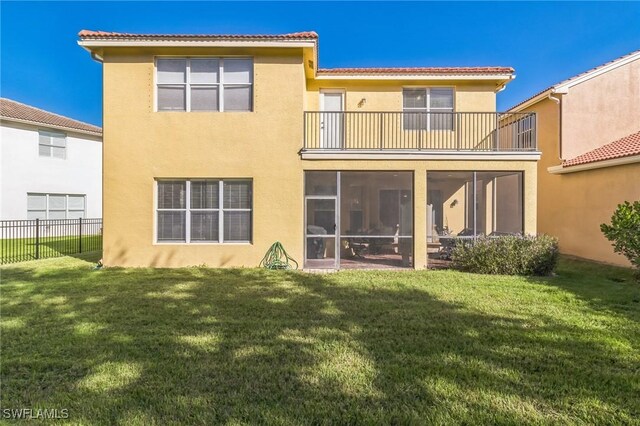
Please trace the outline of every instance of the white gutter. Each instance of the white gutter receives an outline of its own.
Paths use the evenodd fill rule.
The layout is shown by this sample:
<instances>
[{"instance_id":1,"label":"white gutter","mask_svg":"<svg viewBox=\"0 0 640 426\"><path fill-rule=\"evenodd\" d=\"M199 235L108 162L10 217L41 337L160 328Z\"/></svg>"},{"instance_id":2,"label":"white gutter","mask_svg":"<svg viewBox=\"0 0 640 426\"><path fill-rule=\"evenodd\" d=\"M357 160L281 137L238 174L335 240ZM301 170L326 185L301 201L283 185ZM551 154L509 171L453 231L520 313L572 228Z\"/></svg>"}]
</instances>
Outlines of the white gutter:
<instances>
[{"instance_id":1,"label":"white gutter","mask_svg":"<svg viewBox=\"0 0 640 426\"><path fill-rule=\"evenodd\" d=\"M268 47L293 48L314 47L316 42L310 41L237 41L203 40L81 40L77 43L83 47L89 48L104 47L196 47Z\"/></svg>"},{"instance_id":2,"label":"white gutter","mask_svg":"<svg viewBox=\"0 0 640 426\"><path fill-rule=\"evenodd\" d=\"M547 169L550 174L563 174L596 169L616 166L635 163L640 163L640 154L631 156L589 163L571 166L564 167L560 165L550 167Z\"/></svg>"},{"instance_id":3,"label":"white gutter","mask_svg":"<svg viewBox=\"0 0 640 426\"><path fill-rule=\"evenodd\" d=\"M433 75L426 74L422 75L410 74L392 74L368 75L346 74L340 75L334 74L328 75L318 74L315 80L431 80L507 80L505 84L512 78L507 74L493 74L471 75Z\"/></svg>"}]
</instances>

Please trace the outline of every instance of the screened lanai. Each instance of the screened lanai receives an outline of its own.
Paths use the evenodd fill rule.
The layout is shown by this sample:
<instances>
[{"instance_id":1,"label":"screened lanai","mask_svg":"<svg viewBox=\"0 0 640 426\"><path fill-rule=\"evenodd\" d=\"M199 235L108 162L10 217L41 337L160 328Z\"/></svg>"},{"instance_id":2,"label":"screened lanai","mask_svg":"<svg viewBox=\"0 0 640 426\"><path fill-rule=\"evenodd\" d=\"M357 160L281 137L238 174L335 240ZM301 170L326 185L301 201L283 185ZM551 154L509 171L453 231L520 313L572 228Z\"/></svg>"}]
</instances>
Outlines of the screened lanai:
<instances>
[{"instance_id":1,"label":"screened lanai","mask_svg":"<svg viewBox=\"0 0 640 426\"><path fill-rule=\"evenodd\" d=\"M413 268L413 173L405 171L314 171L305 173L305 268L336 268L347 269L370 268Z\"/></svg>"}]
</instances>

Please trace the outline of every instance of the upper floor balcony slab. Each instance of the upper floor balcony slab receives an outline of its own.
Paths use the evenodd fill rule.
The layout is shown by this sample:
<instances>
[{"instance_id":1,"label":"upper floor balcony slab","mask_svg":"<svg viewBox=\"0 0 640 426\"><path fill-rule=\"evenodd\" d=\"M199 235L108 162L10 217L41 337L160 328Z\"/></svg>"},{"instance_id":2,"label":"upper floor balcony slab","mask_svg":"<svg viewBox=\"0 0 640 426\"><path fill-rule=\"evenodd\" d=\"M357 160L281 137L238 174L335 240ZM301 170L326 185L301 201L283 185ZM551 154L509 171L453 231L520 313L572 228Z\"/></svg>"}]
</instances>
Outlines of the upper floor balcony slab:
<instances>
[{"instance_id":1,"label":"upper floor balcony slab","mask_svg":"<svg viewBox=\"0 0 640 426\"><path fill-rule=\"evenodd\" d=\"M536 113L490 112L386 112L309 111L304 113L304 139L301 154L303 159L506 159L537 160L541 156L537 149Z\"/></svg>"}]
</instances>

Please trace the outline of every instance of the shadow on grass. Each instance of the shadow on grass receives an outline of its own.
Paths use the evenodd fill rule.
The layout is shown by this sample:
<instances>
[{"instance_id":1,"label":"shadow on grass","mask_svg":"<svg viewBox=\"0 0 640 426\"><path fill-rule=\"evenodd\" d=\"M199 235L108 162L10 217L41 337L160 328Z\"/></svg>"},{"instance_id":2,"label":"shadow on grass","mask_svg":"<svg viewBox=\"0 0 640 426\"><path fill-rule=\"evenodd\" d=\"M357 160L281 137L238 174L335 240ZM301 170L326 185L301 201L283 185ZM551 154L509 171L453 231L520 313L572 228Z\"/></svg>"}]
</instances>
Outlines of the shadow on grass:
<instances>
[{"instance_id":1,"label":"shadow on grass","mask_svg":"<svg viewBox=\"0 0 640 426\"><path fill-rule=\"evenodd\" d=\"M111 269L91 272L88 268L44 269L25 267L3 269L2 298L2 407L70 408L71 421L120 424L253 422L288 423L305 421L333 423L497 423L549 422L626 423L640 415L638 399L638 348L615 347L621 342L597 338L590 331L546 315L487 314L460 302L445 300L451 290L448 272L313 275L245 269ZM632 342L640 339L637 326L627 337Z\"/></svg>"}]
</instances>

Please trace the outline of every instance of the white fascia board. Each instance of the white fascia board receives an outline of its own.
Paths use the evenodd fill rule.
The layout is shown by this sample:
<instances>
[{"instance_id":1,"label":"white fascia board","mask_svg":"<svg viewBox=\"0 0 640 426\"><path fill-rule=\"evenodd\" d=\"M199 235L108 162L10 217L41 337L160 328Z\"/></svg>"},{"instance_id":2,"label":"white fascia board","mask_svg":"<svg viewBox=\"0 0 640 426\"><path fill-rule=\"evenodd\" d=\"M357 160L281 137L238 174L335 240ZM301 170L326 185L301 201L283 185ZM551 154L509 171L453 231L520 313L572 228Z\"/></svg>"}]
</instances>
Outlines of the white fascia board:
<instances>
[{"instance_id":1,"label":"white fascia board","mask_svg":"<svg viewBox=\"0 0 640 426\"><path fill-rule=\"evenodd\" d=\"M316 80L491 80L508 81L512 79L511 75L500 74L474 75L417 75L413 74L405 75L400 74L390 75L321 75L316 76Z\"/></svg>"},{"instance_id":2,"label":"white fascia board","mask_svg":"<svg viewBox=\"0 0 640 426\"><path fill-rule=\"evenodd\" d=\"M301 151L301 158L304 160L458 160L462 161L467 160L492 161L536 161L540 159L541 153L537 151L523 152L514 151L494 152L478 153L480 152L466 152L450 151L432 152L412 151L412 152L388 150L384 151L373 150L373 151L364 150L356 151L325 151L315 150L313 151Z\"/></svg>"},{"instance_id":3,"label":"white fascia board","mask_svg":"<svg viewBox=\"0 0 640 426\"><path fill-rule=\"evenodd\" d=\"M600 161L596 162L564 167L561 165L553 166L546 169L551 174L563 174L583 171L616 166L635 163L640 163L640 154L632 156Z\"/></svg>"},{"instance_id":4,"label":"white fascia board","mask_svg":"<svg viewBox=\"0 0 640 426\"><path fill-rule=\"evenodd\" d=\"M226 41L204 40L82 40L77 43L84 48L109 47L267 47L290 48L297 48L314 47L316 42L310 41Z\"/></svg>"}]
</instances>

